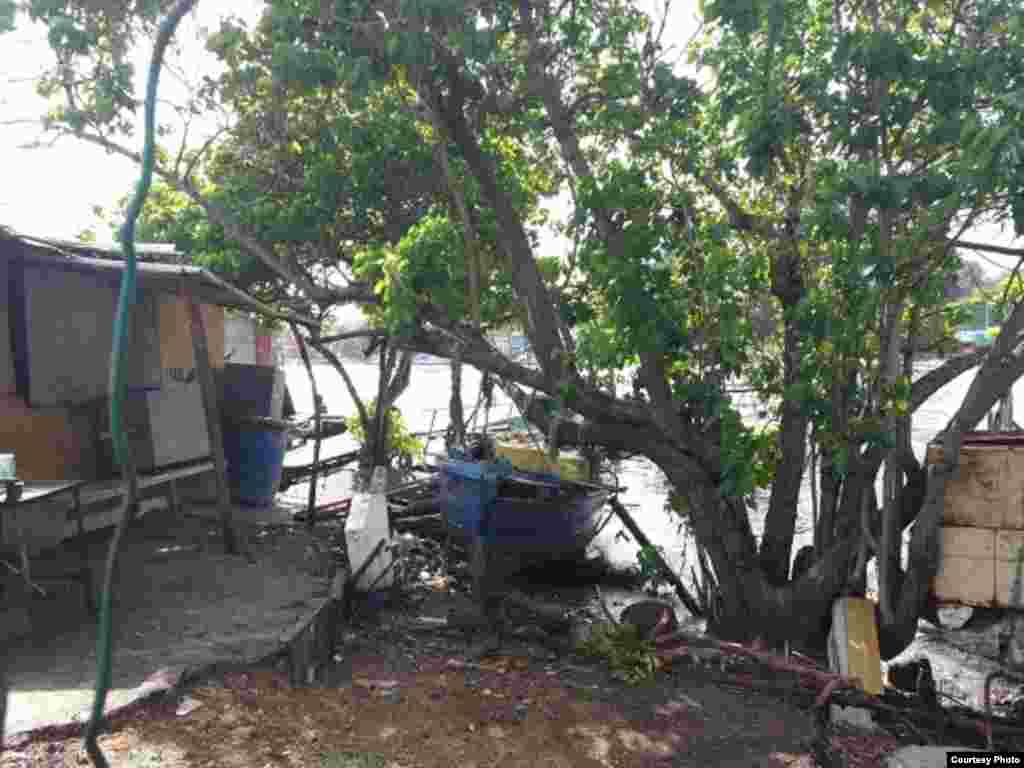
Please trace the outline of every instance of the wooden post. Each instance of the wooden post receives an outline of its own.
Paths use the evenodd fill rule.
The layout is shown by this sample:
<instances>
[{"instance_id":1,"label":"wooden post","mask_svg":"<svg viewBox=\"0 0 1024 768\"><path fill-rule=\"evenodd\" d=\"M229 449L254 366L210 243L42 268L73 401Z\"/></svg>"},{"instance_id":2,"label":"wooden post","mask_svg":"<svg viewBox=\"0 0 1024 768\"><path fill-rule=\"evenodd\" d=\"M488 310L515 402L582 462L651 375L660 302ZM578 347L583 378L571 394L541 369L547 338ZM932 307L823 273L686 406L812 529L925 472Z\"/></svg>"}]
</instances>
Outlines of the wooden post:
<instances>
[{"instance_id":1,"label":"wooden post","mask_svg":"<svg viewBox=\"0 0 1024 768\"><path fill-rule=\"evenodd\" d=\"M227 480L221 424L215 383L209 359L208 342L200 305L186 288L185 293L189 309L192 344L197 376L200 386L201 394L215 468L218 505L226 554L236 554L237 550L235 535L232 525L232 512Z\"/></svg>"},{"instance_id":2,"label":"wooden post","mask_svg":"<svg viewBox=\"0 0 1024 768\"><path fill-rule=\"evenodd\" d=\"M3 745L5 741L5 727L8 693L8 681L7 672L8 658L14 654L5 653L0 656L0 745Z\"/></svg>"},{"instance_id":3,"label":"wooden post","mask_svg":"<svg viewBox=\"0 0 1024 768\"><path fill-rule=\"evenodd\" d=\"M314 410L314 428L316 435L314 439L314 455L308 497L307 520L307 527L312 530L315 525L315 514L318 472L320 460L322 433L322 425L320 407L320 400L312 366L306 343L299 330L297 324L292 323L291 328L311 385L312 398Z\"/></svg>"}]
</instances>

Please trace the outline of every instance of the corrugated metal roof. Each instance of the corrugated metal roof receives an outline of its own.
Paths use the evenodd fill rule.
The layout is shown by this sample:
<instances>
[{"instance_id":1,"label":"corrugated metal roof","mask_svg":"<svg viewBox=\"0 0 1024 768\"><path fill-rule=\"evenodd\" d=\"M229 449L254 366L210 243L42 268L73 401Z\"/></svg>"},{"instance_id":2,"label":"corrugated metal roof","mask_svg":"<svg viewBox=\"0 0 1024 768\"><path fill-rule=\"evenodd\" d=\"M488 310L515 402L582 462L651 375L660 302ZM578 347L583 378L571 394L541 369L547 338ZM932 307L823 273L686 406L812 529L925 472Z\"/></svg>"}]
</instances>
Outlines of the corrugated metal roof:
<instances>
[{"instance_id":1,"label":"corrugated metal roof","mask_svg":"<svg viewBox=\"0 0 1024 768\"><path fill-rule=\"evenodd\" d=\"M98 254L101 258L122 259L123 251L120 245L116 243L91 243L79 240L71 240L46 236L42 237L24 233L12 232L13 236L26 241L48 245L59 249L72 251L80 255L90 253ZM187 259L187 255L178 250L174 244L168 243L135 243L136 254L141 257L151 257L174 258L182 261Z\"/></svg>"},{"instance_id":2,"label":"corrugated metal roof","mask_svg":"<svg viewBox=\"0 0 1024 768\"><path fill-rule=\"evenodd\" d=\"M277 311L208 271L199 267L139 260L137 264L137 273L140 284L162 291L177 294L184 286L202 302L229 307L241 308L269 317L290 322L296 322L311 328L319 327L319 323L311 318L289 312ZM29 236L0 228L0 243L5 239L18 241L31 248L25 256L33 262L69 271L120 276L126 265L119 249L82 243L61 245L59 240ZM96 258L79 255L76 251L109 253L112 258ZM164 250L161 255L168 255Z\"/></svg>"}]
</instances>

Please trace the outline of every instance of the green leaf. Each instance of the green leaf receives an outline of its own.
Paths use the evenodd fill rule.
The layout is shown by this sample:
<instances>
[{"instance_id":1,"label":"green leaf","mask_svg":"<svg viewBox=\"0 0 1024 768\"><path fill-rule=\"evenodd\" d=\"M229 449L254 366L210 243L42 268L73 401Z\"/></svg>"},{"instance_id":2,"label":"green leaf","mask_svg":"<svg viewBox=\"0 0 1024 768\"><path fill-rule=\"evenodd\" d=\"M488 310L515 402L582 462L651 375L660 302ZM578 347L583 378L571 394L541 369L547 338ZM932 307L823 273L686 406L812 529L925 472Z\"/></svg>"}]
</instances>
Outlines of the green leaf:
<instances>
[{"instance_id":1,"label":"green leaf","mask_svg":"<svg viewBox=\"0 0 1024 768\"><path fill-rule=\"evenodd\" d=\"M17 6L14 0L0 0L0 34L7 32L13 31L15 27L15 20L17 13Z\"/></svg>"}]
</instances>

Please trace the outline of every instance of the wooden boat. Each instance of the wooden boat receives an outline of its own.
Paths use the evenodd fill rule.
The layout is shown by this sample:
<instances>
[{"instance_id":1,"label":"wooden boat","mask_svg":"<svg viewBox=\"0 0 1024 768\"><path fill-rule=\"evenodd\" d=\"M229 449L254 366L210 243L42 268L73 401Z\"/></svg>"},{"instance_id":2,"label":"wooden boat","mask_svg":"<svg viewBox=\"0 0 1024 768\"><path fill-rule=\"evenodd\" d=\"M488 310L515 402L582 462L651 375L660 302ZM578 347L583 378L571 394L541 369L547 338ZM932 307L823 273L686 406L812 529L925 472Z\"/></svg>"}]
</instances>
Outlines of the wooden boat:
<instances>
[{"instance_id":1,"label":"wooden boat","mask_svg":"<svg viewBox=\"0 0 1024 768\"><path fill-rule=\"evenodd\" d=\"M523 565L541 561L575 558L582 555L601 527L603 518L600 513L611 491L603 487L572 480L564 480L554 475L517 470L507 461L471 461L452 458L441 464L439 473L440 507L448 532L457 540L467 540L478 531L495 551L514 558Z\"/></svg>"}]
</instances>

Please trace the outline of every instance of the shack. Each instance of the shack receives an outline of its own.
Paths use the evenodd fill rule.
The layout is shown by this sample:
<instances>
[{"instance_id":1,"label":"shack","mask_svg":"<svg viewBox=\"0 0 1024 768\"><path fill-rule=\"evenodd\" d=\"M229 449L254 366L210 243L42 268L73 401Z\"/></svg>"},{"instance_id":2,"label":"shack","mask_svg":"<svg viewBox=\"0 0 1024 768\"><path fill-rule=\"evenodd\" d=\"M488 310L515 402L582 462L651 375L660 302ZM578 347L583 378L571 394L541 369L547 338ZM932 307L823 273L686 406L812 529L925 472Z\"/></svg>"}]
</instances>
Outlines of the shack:
<instances>
[{"instance_id":1,"label":"shack","mask_svg":"<svg viewBox=\"0 0 1024 768\"><path fill-rule=\"evenodd\" d=\"M0 557L20 550L25 571L29 552L115 522L124 495L112 453L107 392L114 316L124 263L117 250L17 234L0 227L0 279L7 288L0 306L0 362L0 453L15 453L17 476L28 488L58 488L70 491L19 511L9 503L0 507ZM153 507L174 502L176 481L213 474L223 488L224 468L217 403L217 372L225 367L225 308L236 308L312 327L314 320L276 312L203 269L178 264L141 261L138 272L138 291L130 331L125 422L143 493L140 515Z\"/></svg>"}]
</instances>

